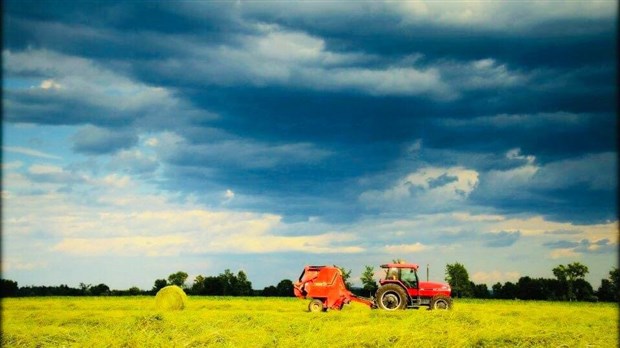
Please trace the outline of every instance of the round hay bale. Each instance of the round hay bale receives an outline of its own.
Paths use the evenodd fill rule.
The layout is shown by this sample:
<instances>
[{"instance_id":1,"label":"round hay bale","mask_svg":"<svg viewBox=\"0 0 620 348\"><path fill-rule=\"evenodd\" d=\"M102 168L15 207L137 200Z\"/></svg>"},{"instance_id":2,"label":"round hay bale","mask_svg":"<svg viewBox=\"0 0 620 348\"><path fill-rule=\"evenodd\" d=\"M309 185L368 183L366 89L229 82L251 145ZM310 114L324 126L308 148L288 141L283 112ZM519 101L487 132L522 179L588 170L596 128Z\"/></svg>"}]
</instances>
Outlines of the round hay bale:
<instances>
[{"instance_id":1,"label":"round hay bale","mask_svg":"<svg viewBox=\"0 0 620 348\"><path fill-rule=\"evenodd\" d=\"M179 287L175 285L171 285L163 288L158 291L155 298L155 304L157 309L166 310L180 310L184 309L187 303L187 296L183 290Z\"/></svg>"}]
</instances>

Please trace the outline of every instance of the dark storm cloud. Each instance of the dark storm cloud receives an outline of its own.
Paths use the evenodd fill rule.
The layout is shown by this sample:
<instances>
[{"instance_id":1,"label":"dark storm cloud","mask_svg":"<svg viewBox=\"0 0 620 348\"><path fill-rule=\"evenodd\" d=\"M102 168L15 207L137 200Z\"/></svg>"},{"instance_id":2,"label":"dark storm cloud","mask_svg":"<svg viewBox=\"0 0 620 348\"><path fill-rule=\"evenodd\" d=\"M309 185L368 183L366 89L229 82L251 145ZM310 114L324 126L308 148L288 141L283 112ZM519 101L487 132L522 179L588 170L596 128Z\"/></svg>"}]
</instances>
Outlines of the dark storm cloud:
<instances>
[{"instance_id":1,"label":"dark storm cloud","mask_svg":"<svg viewBox=\"0 0 620 348\"><path fill-rule=\"evenodd\" d=\"M562 240L557 241L544 243L543 242L543 246L553 249L559 249L574 248L578 246L580 244L577 242Z\"/></svg>"},{"instance_id":2,"label":"dark storm cloud","mask_svg":"<svg viewBox=\"0 0 620 348\"><path fill-rule=\"evenodd\" d=\"M484 241L484 246L495 248L508 247L512 245L518 241L521 236L521 231L512 232L502 231L498 233L487 233L480 235Z\"/></svg>"},{"instance_id":3,"label":"dark storm cloud","mask_svg":"<svg viewBox=\"0 0 620 348\"><path fill-rule=\"evenodd\" d=\"M593 241L586 239L582 239L578 241L561 240L550 242L545 243L542 245L551 249L569 249L575 252L580 253L595 254L612 253L616 251L616 245L612 244L609 239L604 239Z\"/></svg>"},{"instance_id":4,"label":"dark storm cloud","mask_svg":"<svg viewBox=\"0 0 620 348\"><path fill-rule=\"evenodd\" d=\"M581 231L575 230L555 230L553 231L547 231L543 232L546 234L555 235L574 235L582 233Z\"/></svg>"},{"instance_id":5,"label":"dark storm cloud","mask_svg":"<svg viewBox=\"0 0 620 348\"><path fill-rule=\"evenodd\" d=\"M446 148L456 147L465 150L488 151L492 149L506 151L519 147L524 154L536 154L538 161L546 162L564 157L615 150L615 131L617 123L615 115L611 113L599 113L591 114L563 112L553 113L521 114L502 114L462 119L445 118L434 121L437 128L427 140L426 144L431 147Z\"/></svg>"},{"instance_id":6,"label":"dark storm cloud","mask_svg":"<svg viewBox=\"0 0 620 348\"><path fill-rule=\"evenodd\" d=\"M614 165L616 148L614 18L598 5L591 8L574 2L561 9L546 2L543 10L512 4L489 4L466 21L434 3L267 3L187 2L174 4L142 2L68 3L11 1L6 4L3 72L16 82L4 90L5 117L8 122L65 125L93 125L74 138L74 151L101 155L135 147L138 133L174 132L179 140L158 152L167 174L161 185L189 193L234 187L235 191L262 197L237 203L246 207L294 216L313 215L352 218L369 211L359 204L359 196L370 189L382 190L421 167L457 166L478 171L479 183L461 203L493 208L500 212L542 214L563 221L600 221L614 217ZM158 168L152 159L141 157L135 172L148 172ZM446 174L428 183L433 189L452 183L456 178ZM514 235L501 235L505 239L487 242L494 247L516 240ZM383 213L405 214L411 210L397 208ZM30 89L13 87L34 80ZM406 150L416 143L418 150Z\"/></svg>"},{"instance_id":7,"label":"dark storm cloud","mask_svg":"<svg viewBox=\"0 0 620 348\"><path fill-rule=\"evenodd\" d=\"M117 152L122 149L127 149L136 145L138 141L138 137L133 131L127 130L111 130L90 126L86 126L78 131L73 137L73 151L80 153L94 155L99 155Z\"/></svg>"}]
</instances>

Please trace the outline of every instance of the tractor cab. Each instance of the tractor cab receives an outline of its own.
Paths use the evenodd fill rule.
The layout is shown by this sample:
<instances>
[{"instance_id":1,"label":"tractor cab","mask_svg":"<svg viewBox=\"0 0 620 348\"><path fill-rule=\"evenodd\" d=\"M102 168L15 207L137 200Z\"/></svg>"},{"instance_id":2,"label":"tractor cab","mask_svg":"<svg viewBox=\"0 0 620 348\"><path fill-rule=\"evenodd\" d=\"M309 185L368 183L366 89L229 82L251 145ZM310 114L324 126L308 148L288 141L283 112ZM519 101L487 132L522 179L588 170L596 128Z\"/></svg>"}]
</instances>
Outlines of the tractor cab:
<instances>
[{"instance_id":1,"label":"tractor cab","mask_svg":"<svg viewBox=\"0 0 620 348\"><path fill-rule=\"evenodd\" d=\"M417 273L417 269L420 267L416 264L385 264L380 266L386 270L386 275L385 279L379 281L381 285L392 282L399 282L403 284L407 289L417 289L419 284L419 279Z\"/></svg>"}]
</instances>

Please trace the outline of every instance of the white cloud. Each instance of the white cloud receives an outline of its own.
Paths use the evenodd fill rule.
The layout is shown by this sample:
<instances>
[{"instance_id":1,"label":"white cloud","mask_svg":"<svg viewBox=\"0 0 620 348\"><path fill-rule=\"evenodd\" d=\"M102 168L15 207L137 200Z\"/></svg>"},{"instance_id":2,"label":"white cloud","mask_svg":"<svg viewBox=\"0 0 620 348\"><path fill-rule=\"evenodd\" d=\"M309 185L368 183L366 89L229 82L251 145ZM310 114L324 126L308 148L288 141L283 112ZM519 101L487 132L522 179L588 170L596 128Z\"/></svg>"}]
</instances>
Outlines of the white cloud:
<instances>
[{"instance_id":1,"label":"white cloud","mask_svg":"<svg viewBox=\"0 0 620 348\"><path fill-rule=\"evenodd\" d=\"M536 157L531 155L525 155L521 154L521 149L519 148L509 150L506 154L506 158L516 160L525 160L528 164L532 164L535 161Z\"/></svg>"},{"instance_id":2,"label":"white cloud","mask_svg":"<svg viewBox=\"0 0 620 348\"><path fill-rule=\"evenodd\" d=\"M34 157L50 159L61 159L61 157L32 149L23 147L11 146L1 146L4 151L22 154Z\"/></svg>"},{"instance_id":3,"label":"white cloud","mask_svg":"<svg viewBox=\"0 0 620 348\"><path fill-rule=\"evenodd\" d=\"M33 109L31 99L38 99L40 104L48 104L47 111L50 118L55 117L50 111L61 113L68 123L80 120L91 123L108 123L128 120L139 123L143 119L145 124L169 122L173 113L175 121L183 118L199 115L206 117L209 113L198 110L185 101L178 99L171 90L157 86L151 86L134 80L115 71L102 66L94 61L81 57L68 55L44 49L28 49L23 51L3 50L3 71L7 77L21 78L22 76L41 79L40 87L23 90L7 90L7 105L6 114L13 120L29 120L29 117L41 118L41 109ZM60 100L73 107L60 111L54 101ZM48 121L57 125L58 120ZM26 102L21 101L26 97Z\"/></svg>"},{"instance_id":4,"label":"white cloud","mask_svg":"<svg viewBox=\"0 0 620 348\"><path fill-rule=\"evenodd\" d=\"M15 169L18 169L22 167L23 166L23 162L19 161L14 161L10 162L5 162L1 164L2 166L2 170L3 172Z\"/></svg>"},{"instance_id":5,"label":"white cloud","mask_svg":"<svg viewBox=\"0 0 620 348\"><path fill-rule=\"evenodd\" d=\"M399 220L393 218L373 216L354 224L337 226L313 219L300 223L285 223L279 215L209 209L190 200L174 200L167 193L158 193L133 181L129 175L80 176L83 180L70 191L60 191L61 183L40 183L15 173L17 168L8 172L4 184L11 190L10 195L3 195L3 234L10 240L21 238L24 252L43 251L60 260L67 256L128 256L175 257L183 255L248 254L295 252L305 255L322 254L361 254L368 250L376 250L382 260L395 256L421 253L424 262L430 258L429 251L440 253L441 257L462 255L491 250L480 246L479 234L506 231L520 231L522 242L534 246L567 238L592 241L581 249L546 249L540 246L536 253L543 263L595 254L605 257L618 242L618 221L595 225L579 225L549 221L540 216L528 217L509 217L496 214L476 213L466 210L415 215ZM435 190L447 185L455 185L451 188L469 188L475 175L461 168L426 168L405 177L413 184L427 190ZM516 277L510 267L489 272L480 265L468 268L476 282L508 281ZM65 174L67 170L51 165L37 165L33 172ZM453 179L437 180L445 173L452 175ZM559 235L553 231L571 231L569 235ZM13 269L38 266L25 264ZM503 258L496 266L506 265ZM33 189L44 192L30 194ZM15 255L15 250L10 250L10 255ZM219 191L226 197L227 191Z\"/></svg>"},{"instance_id":6,"label":"white cloud","mask_svg":"<svg viewBox=\"0 0 620 348\"><path fill-rule=\"evenodd\" d=\"M432 68L425 69L409 65L405 66L398 65L375 68L368 68L358 65L374 61L375 57L364 54L352 53L338 53L328 50L323 39L298 31L290 31L273 25L261 27L254 35L242 35L233 43L212 48L188 38L169 38L177 46L179 41L184 43L179 47L185 54L156 64L153 68L161 72L194 81L208 81L213 84L228 85L249 83L255 85L289 85L322 90L353 90L374 95L429 95L440 98L452 97L454 93L441 78L440 72Z\"/></svg>"},{"instance_id":7,"label":"white cloud","mask_svg":"<svg viewBox=\"0 0 620 348\"><path fill-rule=\"evenodd\" d=\"M359 2L336 1L325 2L309 1L289 3L285 2L270 3L266 2L237 2L234 6L218 7L200 2L189 2L175 8L187 16L202 18L206 20L212 19L214 12L232 18L238 26L246 23L239 23L242 18L256 17L266 20L274 19L292 23L306 23L322 29L339 29L362 25L373 26L373 22L365 22L359 19L374 18L380 24L389 18L400 30L411 30L421 26L430 27L465 28L469 30L518 31L533 30L545 22L581 19L594 20L613 19L616 9L614 1L570 1L558 6L557 1L549 0L526 2L491 2L483 0L457 1L431 1L425 0L403 1L386 1ZM538 36L548 34L537 31Z\"/></svg>"},{"instance_id":8,"label":"white cloud","mask_svg":"<svg viewBox=\"0 0 620 348\"><path fill-rule=\"evenodd\" d=\"M272 144L250 140L244 140L233 137L229 139L209 143L197 144L192 144L175 134L163 134L160 140L162 144L160 153L166 159L189 164L198 163L202 166L208 164L214 167L229 166L255 169L275 167L284 164L304 164L320 162L331 155L331 151L319 148L310 143L294 143Z\"/></svg>"},{"instance_id":9,"label":"white cloud","mask_svg":"<svg viewBox=\"0 0 620 348\"><path fill-rule=\"evenodd\" d=\"M159 166L158 159L153 155L149 155L138 149L133 149L131 150L122 150L115 154L110 160L108 165L110 169L123 172L135 174L145 174L154 172Z\"/></svg>"},{"instance_id":10,"label":"white cloud","mask_svg":"<svg viewBox=\"0 0 620 348\"><path fill-rule=\"evenodd\" d=\"M440 70L442 76L445 81L449 81L450 85L457 90L473 90L497 88L504 88L522 85L526 84L531 78L531 74L527 74L519 71L512 70L506 65L499 62L494 59L487 58L487 59L476 60L467 62L461 62L441 61L436 63L436 67Z\"/></svg>"},{"instance_id":11,"label":"white cloud","mask_svg":"<svg viewBox=\"0 0 620 348\"><path fill-rule=\"evenodd\" d=\"M616 9L613 1L568 2L559 7L557 2L552 0L531 2L491 2L482 0L472 1L442 2L432 1L412 1L392 3L392 7L400 13L406 24L432 24L451 27L462 27L498 30L520 30L533 28L540 23L557 20L584 19L611 19Z\"/></svg>"},{"instance_id":12,"label":"white cloud","mask_svg":"<svg viewBox=\"0 0 620 348\"><path fill-rule=\"evenodd\" d=\"M435 208L443 206L452 202L463 202L476 187L478 183L478 172L461 167L451 167L447 168L435 167L425 167L413 172L397 181L392 187L384 190L372 190L362 193L358 199L369 206L381 206L385 204L390 204L416 206L416 202L426 208Z\"/></svg>"},{"instance_id":13,"label":"white cloud","mask_svg":"<svg viewBox=\"0 0 620 348\"><path fill-rule=\"evenodd\" d=\"M414 253L430 249L429 247L418 242L417 243L411 244L388 245L386 245L383 249L386 253L393 254L399 254L397 255Z\"/></svg>"},{"instance_id":14,"label":"white cloud","mask_svg":"<svg viewBox=\"0 0 620 348\"><path fill-rule=\"evenodd\" d=\"M61 167L53 165L46 165L34 164L28 168L29 173L34 174L58 174L63 172L63 170Z\"/></svg>"},{"instance_id":15,"label":"white cloud","mask_svg":"<svg viewBox=\"0 0 620 348\"><path fill-rule=\"evenodd\" d=\"M172 202L162 193L150 193L127 176L111 174L105 176L89 178L69 192L59 191L57 186L42 185L23 176L9 176L6 183L13 191L4 198L4 232L8 237L37 238L33 235L40 232L53 237L46 246L47 250L56 253L75 255L120 255L173 256L182 254L295 252L306 253L358 253L365 249L355 244L357 236L349 233L327 232L291 236L277 233L288 230L278 215L246 212L209 210L193 202ZM60 174L65 173L62 168L38 165L34 170L38 172ZM34 195L20 191L20 187L33 187L43 191ZM229 190L229 196L235 193Z\"/></svg>"},{"instance_id":16,"label":"white cloud","mask_svg":"<svg viewBox=\"0 0 620 348\"><path fill-rule=\"evenodd\" d=\"M520 278L521 274L515 271L500 271L497 270L488 272L479 271L472 274L471 279L474 283L491 285L498 282L503 283L510 281L511 282L516 282Z\"/></svg>"},{"instance_id":17,"label":"white cloud","mask_svg":"<svg viewBox=\"0 0 620 348\"><path fill-rule=\"evenodd\" d=\"M506 170L491 170L481 175L478 193L487 199L518 198L531 198L540 189L558 189L579 186L594 190L615 190L617 186L616 170L617 166L617 156L613 153L590 154L585 156L552 162L541 165L535 164L535 157L530 155L522 155L519 149L512 149L505 156L510 159L525 161L522 166Z\"/></svg>"},{"instance_id":18,"label":"white cloud","mask_svg":"<svg viewBox=\"0 0 620 348\"><path fill-rule=\"evenodd\" d=\"M596 240L609 239L613 244L618 244L618 221L596 224L581 225L568 222L557 222L545 220L542 216L535 216L524 218L506 218L501 221L493 223L488 226L490 232L513 231L519 231L525 236L545 236L552 238L556 238L552 231L574 231L580 233L573 233L570 235L574 238L582 237L591 240Z\"/></svg>"},{"instance_id":19,"label":"white cloud","mask_svg":"<svg viewBox=\"0 0 620 348\"><path fill-rule=\"evenodd\" d=\"M2 269L4 272L11 271L27 271L42 268L46 268L48 265L48 263L44 261L24 261L18 258L13 259L3 258L2 263Z\"/></svg>"},{"instance_id":20,"label":"white cloud","mask_svg":"<svg viewBox=\"0 0 620 348\"><path fill-rule=\"evenodd\" d=\"M439 99L453 99L458 97L461 91L478 89L503 88L525 84L531 78L528 74L512 70L504 64L491 58L464 62L443 60L421 64L422 54L413 54L400 60L377 65L378 58L369 54L353 52L336 52L329 49L324 39L299 31L291 31L275 25L266 25L255 28L255 34L236 34L235 40L215 46L187 37L163 37L164 41L179 54L168 59L146 64L152 69L162 74L191 81L225 86L243 84L249 84L257 86L274 85L293 86L318 90L351 91L373 95L416 95Z\"/></svg>"},{"instance_id":21,"label":"white cloud","mask_svg":"<svg viewBox=\"0 0 620 348\"><path fill-rule=\"evenodd\" d=\"M42 81L39 87L43 89L60 89L62 86L58 83L57 83L52 79L48 79Z\"/></svg>"},{"instance_id":22,"label":"white cloud","mask_svg":"<svg viewBox=\"0 0 620 348\"><path fill-rule=\"evenodd\" d=\"M552 162L540 168L533 179L535 187L556 188L569 187L575 185L587 185L590 189L599 190L615 190L617 187L617 154L609 152L597 154L591 154L581 157Z\"/></svg>"},{"instance_id":23,"label":"white cloud","mask_svg":"<svg viewBox=\"0 0 620 348\"><path fill-rule=\"evenodd\" d=\"M145 142L146 145L150 147L157 147L159 144L159 142L157 138L155 137L149 137Z\"/></svg>"},{"instance_id":24,"label":"white cloud","mask_svg":"<svg viewBox=\"0 0 620 348\"><path fill-rule=\"evenodd\" d=\"M549 256L550 256L550 258L555 260L558 259L566 259L571 260L571 261L579 258L580 254L578 253L573 249L556 249L551 252Z\"/></svg>"},{"instance_id":25,"label":"white cloud","mask_svg":"<svg viewBox=\"0 0 620 348\"><path fill-rule=\"evenodd\" d=\"M430 95L436 98L449 99L455 97L456 93L452 89L442 78L440 71L434 67L426 69L410 67L390 66L378 69L358 68L314 69L309 69L302 72L301 76L309 86L317 89L340 90L345 90L349 89L359 91L373 95Z\"/></svg>"},{"instance_id":26,"label":"white cloud","mask_svg":"<svg viewBox=\"0 0 620 348\"><path fill-rule=\"evenodd\" d=\"M224 194L224 197L228 200L230 200L234 198L235 197L235 193L231 190L229 189L228 188Z\"/></svg>"}]
</instances>

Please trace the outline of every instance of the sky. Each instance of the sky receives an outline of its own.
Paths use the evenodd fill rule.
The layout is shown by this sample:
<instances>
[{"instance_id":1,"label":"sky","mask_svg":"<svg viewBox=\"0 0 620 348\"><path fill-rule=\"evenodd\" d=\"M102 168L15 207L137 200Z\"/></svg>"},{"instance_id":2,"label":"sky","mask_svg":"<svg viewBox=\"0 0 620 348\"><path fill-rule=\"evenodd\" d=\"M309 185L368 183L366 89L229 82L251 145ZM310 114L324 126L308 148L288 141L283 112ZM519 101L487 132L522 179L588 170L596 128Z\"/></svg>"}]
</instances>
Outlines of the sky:
<instances>
[{"instance_id":1,"label":"sky","mask_svg":"<svg viewBox=\"0 0 620 348\"><path fill-rule=\"evenodd\" d=\"M475 283L515 282L522 276L553 278L553 267L578 261L589 267L588 279L596 289L618 260L616 70L616 1L565 2L407 1L200 2L128 1L4 1L2 75L2 277L17 281L19 285L106 284L114 289L151 288L155 280L181 270L193 277L245 270L255 289L297 278L306 264L334 264L350 269L356 285L365 265L378 266L398 258L429 267L431 280L444 281L446 264L463 263Z\"/></svg>"}]
</instances>

